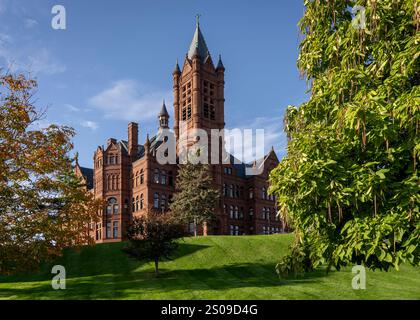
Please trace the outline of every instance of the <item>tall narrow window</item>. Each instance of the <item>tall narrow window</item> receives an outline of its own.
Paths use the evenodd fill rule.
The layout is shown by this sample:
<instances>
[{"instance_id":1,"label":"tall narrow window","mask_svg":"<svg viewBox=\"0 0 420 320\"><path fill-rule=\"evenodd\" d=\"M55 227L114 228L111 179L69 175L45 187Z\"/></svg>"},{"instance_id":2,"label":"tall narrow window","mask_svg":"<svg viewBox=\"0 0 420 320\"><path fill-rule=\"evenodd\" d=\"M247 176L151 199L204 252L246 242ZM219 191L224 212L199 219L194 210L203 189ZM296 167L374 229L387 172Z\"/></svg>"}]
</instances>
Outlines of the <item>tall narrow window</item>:
<instances>
[{"instance_id":1,"label":"tall narrow window","mask_svg":"<svg viewBox=\"0 0 420 320\"><path fill-rule=\"evenodd\" d=\"M159 209L159 195L158 193L154 193L154 207L155 209Z\"/></svg>"},{"instance_id":2,"label":"tall narrow window","mask_svg":"<svg viewBox=\"0 0 420 320\"><path fill-rule=\"evenodd\" d=\"M135 211L138 211L139 209L139 196L136 196L136 207Z\"/></svg>"},{"instance_id":3,"label":"tall narrow window","mask_svg":"<svg viewBox=\"0 0 420 320\"><path fill-rule=\"evenodd\" d=\"M161 197L161 210L166 210L166 195L162 194Z\"/></svg>"},{"instance_id":4,"label":"tall narrow window","mask_svg":"<svg viewBox=\"0 0 420 320\"><path fill-rule=\"evenodd\" d=\"M157 169L155 169L154 174L154 183L159 184L159 179L160 181L159 176L159 170Z\"/></svg>"},{"instance_id":5,"label":"tall narrow window","mask_svg":"<svg viewBox=\"0 0 420 320\"><path fill-rule=\"evenodd\" d=\"M140 174L140 184L143 184L144 182L144 171L145 170L141 169Z\"/></svg>"},{"instance_id":6,"label":"tall narrow window","mask_svg":"<svg viewBox=\"0 0 420 320\"><path fill-rule=\"evenodd\" d=\"M162 170L160 178L161 181L159 182L163 185L166 185L167 183L167 178L166 171L164 170Z\"/></svg>"},{"instance_id":7,"label":"tall narrow window","mask_svg":"<svg viewBox=\"0 0 420 320\"><path fill-rule=\"evenodd\" d=\"M106 238L109 239L111 238L111 222L108 222L106 225Z\"/></svg>"},{"instance_id":8,"label":"tall narrow window","mask_svg":"<svg viewBox=\"0 0 420 320\"><path fill-rule=\"evenodd\" d=\"M141 194L140 199L140 209L141 211L144 207L144 198L143 194Z\"/></svg>"},{"instance_id":9,"label":"tall narrow window","mask_svg":"<svg viewBox=\"0 0 420 320\"><path fill-rule=\"evenodd\" d=\"M113 238L116 239L118 238L118 231L119 227L117 226L119 226L119 222L118 221L114 221L113 224Z\"/></svg>"}]
</instances>

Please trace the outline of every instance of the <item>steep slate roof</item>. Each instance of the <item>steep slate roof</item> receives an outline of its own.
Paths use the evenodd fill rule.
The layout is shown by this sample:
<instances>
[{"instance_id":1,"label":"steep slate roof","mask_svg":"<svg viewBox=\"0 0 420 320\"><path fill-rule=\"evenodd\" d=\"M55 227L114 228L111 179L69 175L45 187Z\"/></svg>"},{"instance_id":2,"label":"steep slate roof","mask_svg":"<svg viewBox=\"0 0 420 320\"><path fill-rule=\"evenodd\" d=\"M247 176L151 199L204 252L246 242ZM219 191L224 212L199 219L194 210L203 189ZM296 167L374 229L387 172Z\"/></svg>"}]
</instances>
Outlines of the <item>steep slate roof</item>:
<instances>
[{"instance_id":1,"label":"steep slate roof","mask_svg":"<svg viewBox=\"0 0 420 320\"><path fill-rule=\"evenodd\" d=\"M88 168L79 166L81 172L86 181L86 186L88 190L93 189L93 178L94 174L93 169Z\"/></svg>"},{"instance_id":2,"label":"steep slate roof","mask_svg":"<svg viewBox=\"0 0 420 320\"><path fill-rule=\"evenodd\" d=\"M160 111L158 115L159 116L165 116L169 117L169 114L166 107L165 102L164 100Z\"/></svg>"},{"instance_id":3,"label":"steep slate roof","mask_svg":"<svg viewBox=\"0 0 420 320\"><path fill-rule=\"evenodd\" d=\"M203 35L200 28L199 22L197 21L196 29L188 52L188 57L191 61L195 54L197 54L200 58L201 62L204 63L204 62L209 55L209 51L207 46Z\"/></svg>"}]
</instances>

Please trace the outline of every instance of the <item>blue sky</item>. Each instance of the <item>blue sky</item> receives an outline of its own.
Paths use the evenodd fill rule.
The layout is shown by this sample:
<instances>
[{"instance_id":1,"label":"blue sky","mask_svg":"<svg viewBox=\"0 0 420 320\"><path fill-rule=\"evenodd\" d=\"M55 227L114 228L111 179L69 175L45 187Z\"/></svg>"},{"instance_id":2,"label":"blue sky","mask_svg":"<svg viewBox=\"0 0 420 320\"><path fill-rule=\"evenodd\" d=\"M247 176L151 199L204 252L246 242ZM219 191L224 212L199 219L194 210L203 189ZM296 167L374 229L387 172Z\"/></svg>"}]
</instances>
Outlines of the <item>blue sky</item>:
<instances>
[{"instance_id":1,"label":"blue sky","mask_svg":"<svg viewBox=\"0 0 420 320\"><path fill-rule=\"evenodd\" d=\"M48 107L48 113L42 124L55 123L75 127L77 134L74 140L75 148L80 153L79 162L85 166L92 166L93 153L97 146L105 144L108 137L127 140L127 123L133 120L140 125L140 143L144 142L147 132L155 133L158 125L156 116L164 98L172 114L172 72L177 58L182 64L194 32L196 14L201 13L201 28L214 61L221 54L226 68L225 117L227 128L262 128L266 130L266 150L274 146L280 157L284 156L286 140L281 128L284 110L288 104L298 105L307 99L305 81L300 79L296 64L298 53L299 35L297 24L303 12L302 0L281 1L231 0L227 1L183 0L106 0L63 0L59 2L47 0L0 0L0 67L11 67L12 71L29 70L37 78L39 85L36 104L40 107ZM55 4L65 5L67 17L67 30L54 30L51 26L52 15L51 10Z\"/></svg>"}]
</instances>

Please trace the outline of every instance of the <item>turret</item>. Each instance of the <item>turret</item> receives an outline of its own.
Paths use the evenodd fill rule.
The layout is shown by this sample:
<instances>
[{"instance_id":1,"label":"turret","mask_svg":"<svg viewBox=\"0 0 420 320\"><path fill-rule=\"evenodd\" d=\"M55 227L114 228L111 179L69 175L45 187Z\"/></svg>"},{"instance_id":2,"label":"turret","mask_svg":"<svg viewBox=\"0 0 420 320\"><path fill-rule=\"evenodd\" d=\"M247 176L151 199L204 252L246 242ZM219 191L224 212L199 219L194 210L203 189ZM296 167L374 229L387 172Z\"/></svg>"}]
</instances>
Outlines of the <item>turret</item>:
<instances>
[{"instance_id":1,"label":"turret","mask_svg":"<svg viewBox=\"0 0 420 320\"><path fill-rule=\"evenodd\" d=\"M162 129L167 129L169 128L168 123L169 125L169 114L166 107L165 102L164 100L161 109L161 110L158 115L159 123L159 128Z\"/></svg>"}]
</instances>

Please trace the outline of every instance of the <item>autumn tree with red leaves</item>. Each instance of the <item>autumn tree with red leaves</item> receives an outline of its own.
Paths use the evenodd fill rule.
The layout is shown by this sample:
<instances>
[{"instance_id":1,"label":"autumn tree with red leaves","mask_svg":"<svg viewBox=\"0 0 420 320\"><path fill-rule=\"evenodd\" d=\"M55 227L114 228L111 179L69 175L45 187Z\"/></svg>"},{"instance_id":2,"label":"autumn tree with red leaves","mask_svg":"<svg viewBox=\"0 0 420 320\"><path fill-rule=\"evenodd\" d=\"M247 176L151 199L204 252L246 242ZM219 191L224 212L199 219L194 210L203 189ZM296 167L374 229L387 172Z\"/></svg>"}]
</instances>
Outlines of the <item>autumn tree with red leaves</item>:
<instances>
[{"instance_id":1,"label":"autumn tree with red leaves","mask_svg":"<svg viewBox=\"0 0 420 320\"><path fill-rule=\"evenodd\" d=\"M94 199L83 187L79 178L75 175L72 164L73 159L68 155L72 148L71 140L75 132L71 127L53 125L39 130L35 124L44 116L33 104L33 93L37 86L36 81L21 75L3 74L0 69L0 273L12 273L36 269L41 262L60 255L64 248L88 244L92 242L87 229L88 224L96 219L102 203Z\"/></svg>"}]
</instances>

